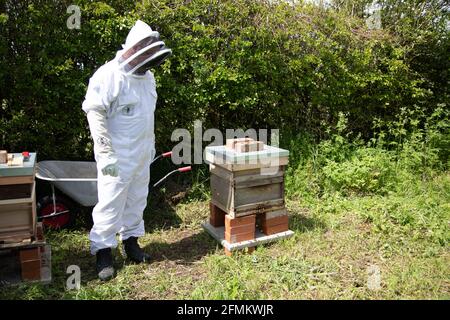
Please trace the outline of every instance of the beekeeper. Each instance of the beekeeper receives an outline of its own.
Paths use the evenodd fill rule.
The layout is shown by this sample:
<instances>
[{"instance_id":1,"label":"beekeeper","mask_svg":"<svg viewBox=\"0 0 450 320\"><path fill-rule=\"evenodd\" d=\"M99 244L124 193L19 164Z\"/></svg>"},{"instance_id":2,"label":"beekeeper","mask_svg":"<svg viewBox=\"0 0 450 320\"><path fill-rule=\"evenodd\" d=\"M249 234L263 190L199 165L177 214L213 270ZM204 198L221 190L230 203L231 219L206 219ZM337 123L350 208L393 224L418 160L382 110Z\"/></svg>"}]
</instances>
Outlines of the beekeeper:
<instances>
[{"instance_id":1,"label":"beekeeper","mask_svg":"<svg viewBox=\"0 0 450 320\"><path fill-rule=\"evenodd\" d=\"M92 212L94 224L90 232L91 252L97 259L97 271L100 279L107 280L114 276L113 258L111 248L117 247L117 233L123 245L123 251L127 258L137 263L149 261L149 256L138 245L137 239L144 235L143 211L146 207L150 174L150 163L155 154L154 115L157 97L155 78L149 68L159 65L171 54L171 50L165 47L164 42L160 41L158 32L154 31L145 23L138 20L129 32L122 50L118 51L115 58L98 69L91 78L82 108L86 114L94 144L94 152L98 174L98 202Z\"/></svg>"}]
</instances>

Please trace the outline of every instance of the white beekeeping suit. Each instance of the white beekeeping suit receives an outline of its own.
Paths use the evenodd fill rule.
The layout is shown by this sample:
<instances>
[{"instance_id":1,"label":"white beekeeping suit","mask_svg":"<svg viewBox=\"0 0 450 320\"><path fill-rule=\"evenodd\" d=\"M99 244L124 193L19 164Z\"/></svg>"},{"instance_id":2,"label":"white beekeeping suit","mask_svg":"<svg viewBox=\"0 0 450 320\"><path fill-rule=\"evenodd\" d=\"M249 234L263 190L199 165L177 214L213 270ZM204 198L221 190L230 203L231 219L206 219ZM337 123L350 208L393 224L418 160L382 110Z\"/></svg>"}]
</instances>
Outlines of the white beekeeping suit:
<instances>
[{"instance_id":1,"label":"white beekeeping suit","mask_svg":"<svg viewBox=\"0 0 450 320\"><path fill-rule=\"evenodd\" d=\"M123 49L117 52L116 58L99 68L91 78L82 108L86 112L92 137L94 142L94 153L97 164L98 176L98 202L93 211L94 224L90 233L91 253L96 254L100 249L117 247L116 234L120 235L121 240L144 235L143 211L146 207L150 174L149 165L155 154L154 115L157 98L155 78L148 68L159 64L171 53L170 49L166 49L163 42L159 40L159 34L142 21L138 21L130 31Z\"/></svg>"}]
</instances>

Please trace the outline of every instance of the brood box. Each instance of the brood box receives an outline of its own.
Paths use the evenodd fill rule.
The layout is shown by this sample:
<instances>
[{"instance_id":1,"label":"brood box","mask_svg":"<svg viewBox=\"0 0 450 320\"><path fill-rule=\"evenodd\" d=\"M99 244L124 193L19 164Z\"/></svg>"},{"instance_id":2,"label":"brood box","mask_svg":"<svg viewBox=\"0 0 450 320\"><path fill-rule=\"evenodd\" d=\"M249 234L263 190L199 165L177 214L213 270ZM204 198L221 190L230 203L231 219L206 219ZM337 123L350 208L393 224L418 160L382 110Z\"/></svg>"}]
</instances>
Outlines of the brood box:
<instances>
[{"instance_id":1,"label":"brood box","mask_svg":"<svg viewBox=\"0 0 450 320\"><path fill-rule=\"evenodd\" d=\"M232 218L244 216L250 214L255 214L284 208L284 175L286 166L288 162L288 151L283 149L264 145L264 149L259 151L247 152L237 152L225 146L206 147L206 160L210 165L210 169L211 202L218 207L229 214Z\"/></svg>"}]
</instances>

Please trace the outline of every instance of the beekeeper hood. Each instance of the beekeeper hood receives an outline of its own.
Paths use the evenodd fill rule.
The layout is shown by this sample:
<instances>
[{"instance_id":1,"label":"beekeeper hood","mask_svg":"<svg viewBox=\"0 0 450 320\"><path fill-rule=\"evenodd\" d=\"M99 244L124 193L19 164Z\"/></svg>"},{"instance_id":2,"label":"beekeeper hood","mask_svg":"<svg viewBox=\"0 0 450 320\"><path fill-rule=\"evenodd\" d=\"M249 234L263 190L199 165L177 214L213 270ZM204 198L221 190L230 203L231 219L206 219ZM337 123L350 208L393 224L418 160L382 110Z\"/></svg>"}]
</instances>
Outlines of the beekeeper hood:
<instances>
[{"instance_id":1,"label":"beekeeper hood","mask_svg":"<svg viewBox=\"0 0 450 320\"><path fill-rule=\"evenodd\" d=\"M166 48L164 42L159 40L159 34L157 31L153 31L149 25L139 19L130 31L123 46L122 54L119 58L119 63L121 67L126 73L131 74L136 73L137 70L145 70L157 66L163 62L166 58L170 56L172 52L170 49Z\"/></svg>"}]
</instances>

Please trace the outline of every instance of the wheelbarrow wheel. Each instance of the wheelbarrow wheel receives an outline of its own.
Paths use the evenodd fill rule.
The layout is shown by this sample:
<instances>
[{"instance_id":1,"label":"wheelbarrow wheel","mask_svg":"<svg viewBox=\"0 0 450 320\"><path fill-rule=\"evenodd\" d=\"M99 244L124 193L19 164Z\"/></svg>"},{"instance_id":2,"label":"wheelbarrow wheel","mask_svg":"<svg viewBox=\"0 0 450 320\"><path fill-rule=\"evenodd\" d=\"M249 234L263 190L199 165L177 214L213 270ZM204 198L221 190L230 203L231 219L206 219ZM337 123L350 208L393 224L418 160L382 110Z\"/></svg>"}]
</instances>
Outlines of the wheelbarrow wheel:
<instances>
[{"instance_id":1,"label":"wheelbarrow wheel","mask_svg":"<svg viewBox=\"0 0 450 320\"><path fill-rule=\"evenodd\" d=\"M60 195L56 195L55 205L53 201L52 196L46 196L40 199L37 203L37 211L38 219L42 221L44 226L50 229L60 229L67 228L71 226L73 222L73 206L70 201ZM67 210L67 212L50 217L46 218L40 218L44 216L50 215L55 212L62 212Z\"/></svg>"}]
</instances>

